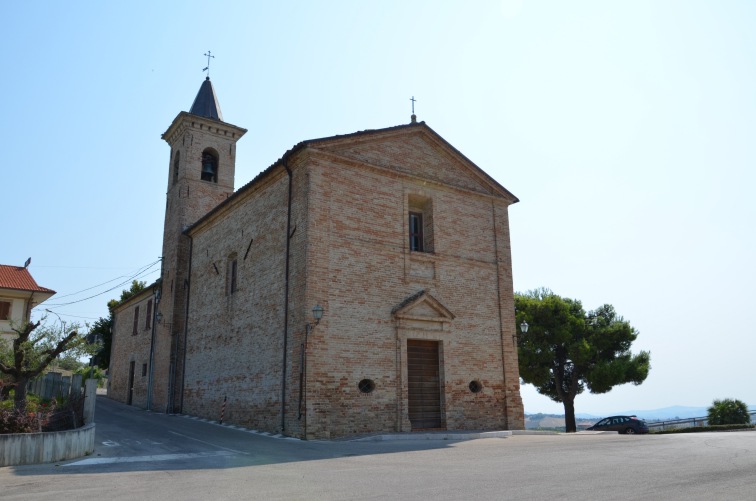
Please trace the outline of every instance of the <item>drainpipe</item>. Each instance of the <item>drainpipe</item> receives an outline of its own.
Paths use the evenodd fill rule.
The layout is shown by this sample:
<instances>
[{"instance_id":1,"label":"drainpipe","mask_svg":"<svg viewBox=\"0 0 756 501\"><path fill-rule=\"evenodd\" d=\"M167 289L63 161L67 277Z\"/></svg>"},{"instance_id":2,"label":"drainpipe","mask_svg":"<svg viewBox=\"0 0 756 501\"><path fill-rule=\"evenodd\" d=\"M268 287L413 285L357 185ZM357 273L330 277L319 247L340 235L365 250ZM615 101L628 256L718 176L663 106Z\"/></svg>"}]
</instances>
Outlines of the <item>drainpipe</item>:
<instances>
[{"instance_id":1,"label":"drainpipe","mask_svg":"<svg viewBox=\"0 0 756 501\"><path fill-rule=\"evenodd\" d=\"M188 328L189 306L191 282L192 259L193 253L193 238L187 234L189 241L189 255L187 277L186 297L185 302L184 336L182 359L182 373L181 389L179 405L179 413L183 413L184 391L186 375L186 370L185 366L186 362L186 350L188 335Z\"/></svg>"},{"instance_id":2,"label":"drainpipe","mask_svg":"<svg viewBox=\"0 0 756 501\"><path fill-rule=\"evenodd\" d=\"M111 311L112 324L110 328L111 344L110 356L108 369L107 396L112 399L111 386L113 374L112 366L113 362L114 345L116 340L115 338L116 328L116 316L115 312Z\"/></svg>"},{"instance_id":3,"label":"drainpipe","mask_svg":"<svg viewBox=\"0 0 756 501\"><path fill-rule=\"evenodd\" d=\"M32 305L34 294L32 291L29 297L29 298L26 302L25 314L25 318L24 321L27 322L31 322L31 315Z\"/></svg>"},{"instance_id":4,"label":"drainpipe","mask_svg":"<svg viewBox=\"0 0 756 501\"><path fill-rule=\"evenodd\" d=\"M286 370L287 358L288 338L289 284L290 262L290 246L291 224L292 190L292 172L288 165L285 155L282 162L288 176L288 190L287 213L286 240L285 277L284 319L283 338L282 373L281 396L281 433L283 434L285 430L285 413L286 391Z\"/></svg>"},{"instance_id":5,"label":"drainpipe","mask_svg":"<svg viewBox=\"0 0 756 501\"><path fill-rule=\"evenodd\" d=\"M160 285L154 290L154 302L152 323L149 362L149 370L147 386L147 410L151 410L152 400L152 390L154 358L154 349L156 332L157 314L161 296L162 282L162 263L161 265L161 278Z\"/></svg>"}]
</instances>

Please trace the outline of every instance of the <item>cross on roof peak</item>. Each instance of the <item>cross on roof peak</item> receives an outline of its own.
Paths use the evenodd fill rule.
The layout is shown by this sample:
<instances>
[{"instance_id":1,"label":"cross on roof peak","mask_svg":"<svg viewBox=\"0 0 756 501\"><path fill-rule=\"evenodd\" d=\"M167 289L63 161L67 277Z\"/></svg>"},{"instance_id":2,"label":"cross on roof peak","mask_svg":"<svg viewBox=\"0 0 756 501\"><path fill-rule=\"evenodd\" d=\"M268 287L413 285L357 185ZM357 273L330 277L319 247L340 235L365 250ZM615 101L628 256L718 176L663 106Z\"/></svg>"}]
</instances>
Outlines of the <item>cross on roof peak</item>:
<instances>
[{"instance_id":1,"label":"cross on roof peak","mask_svg":"<svg viewBox=\"0 0 756 501\"><path fill-rule=\"evenodd\" d=\"M209 50L203 55L206 56L208 60L207 65L202 71L207 71L207 77L209 80L210 70L209 72L210 66L210 60L211 58L215 58L215 56L211 55L211 51Z\"/></svg>"}]
</instances>

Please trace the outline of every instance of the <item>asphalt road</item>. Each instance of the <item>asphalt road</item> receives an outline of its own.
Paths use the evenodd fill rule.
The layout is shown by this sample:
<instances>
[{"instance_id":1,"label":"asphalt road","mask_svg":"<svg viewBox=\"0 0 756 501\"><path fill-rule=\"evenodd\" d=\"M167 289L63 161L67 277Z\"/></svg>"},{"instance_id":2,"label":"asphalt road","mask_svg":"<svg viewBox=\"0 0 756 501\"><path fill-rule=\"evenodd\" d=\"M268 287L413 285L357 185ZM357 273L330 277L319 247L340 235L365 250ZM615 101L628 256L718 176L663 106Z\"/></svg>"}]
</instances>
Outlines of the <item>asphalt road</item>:
<instances>
[{"instance_id":1,"label":"asphalt road","mask_svg":"<svg viewBox=\"0 0 756 501\"><path fill-rule=\"evenodd\" d=\"M96 410L97 440L95 453L87 458L52 464L0 468L0 500L74 499L201 500L379 499L436 500L644 499L685 500L756 499L756 432L705 433L655 436L627 436L612 434L586 434L523 436L465 441L401 440L377 442L303 441L272 437L186 418L146 412L99 397Z\"/></svg>"}]
</instances>

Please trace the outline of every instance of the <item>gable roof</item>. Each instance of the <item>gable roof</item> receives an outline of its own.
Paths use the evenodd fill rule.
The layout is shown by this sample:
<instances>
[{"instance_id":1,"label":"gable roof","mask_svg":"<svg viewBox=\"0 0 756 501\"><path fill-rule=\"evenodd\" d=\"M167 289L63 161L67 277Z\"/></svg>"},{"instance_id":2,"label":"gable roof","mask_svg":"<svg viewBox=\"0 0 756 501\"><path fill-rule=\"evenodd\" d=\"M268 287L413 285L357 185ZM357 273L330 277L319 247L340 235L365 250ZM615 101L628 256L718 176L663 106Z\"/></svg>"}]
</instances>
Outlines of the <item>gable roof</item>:
<instances>
[{"instance_id":1,"label":"gable roof","mask_svg":"<svg viewBox=\"0 0 756 501\"><path fill-rule=\"evenodd\" d=\"M422 129L426 131L438 140L455 155L457 155L490 184L501 195L510 199L513 204L520 200L515 196L432 129L424 121L414 122L380 129L368 129L351 133L301 141L285 152L283 156L248 182L237 190L229 197L183 231L188 234L194 228L198 226L248 191L274 172L277 167L286 166L289 158L303 150L309 147L316 148L334 142L338 142L347 139L367 137L396 131L416 129Z\"/></svg>"},{"instance_id":2,"label":"gable roof","mask_svg":"<svg viewBox=\"0 0 756 501\"><path fill-rule=\"evenodd\" d=\"M21 291L40 292L54 294L56 291L39 286L29 272L27 268L18 266L4 265L0 265L0 288L17 290Z\"/></svg>"}]
</instances>

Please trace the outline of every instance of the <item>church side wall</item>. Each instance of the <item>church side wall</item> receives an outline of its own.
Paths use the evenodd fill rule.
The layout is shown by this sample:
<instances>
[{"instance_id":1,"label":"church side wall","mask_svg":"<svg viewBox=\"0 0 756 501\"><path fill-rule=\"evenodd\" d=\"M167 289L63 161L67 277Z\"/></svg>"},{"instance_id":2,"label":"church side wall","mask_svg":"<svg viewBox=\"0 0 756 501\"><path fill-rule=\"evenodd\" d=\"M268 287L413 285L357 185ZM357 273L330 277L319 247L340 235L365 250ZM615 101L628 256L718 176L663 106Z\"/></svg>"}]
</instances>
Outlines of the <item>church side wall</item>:
<instances>
[{"instance_id":1,"label":"church side wall","mask_svg":"<svg viewBox=\"0 0 756 501\"><path fill-rule=\"evenodd\" d=\"M280 405L282 337L284 304L285 257L288 180L285 171L281 171L235 204L233 210L225 213L196 230L193 238L186 364L183 398L183 413L215 420L219 420L224 397L226 401L224 420L259 430L274 431L280 429ZM237 289L229 294L231 262L237 259Z\"/></svg>"}]
</instances>

